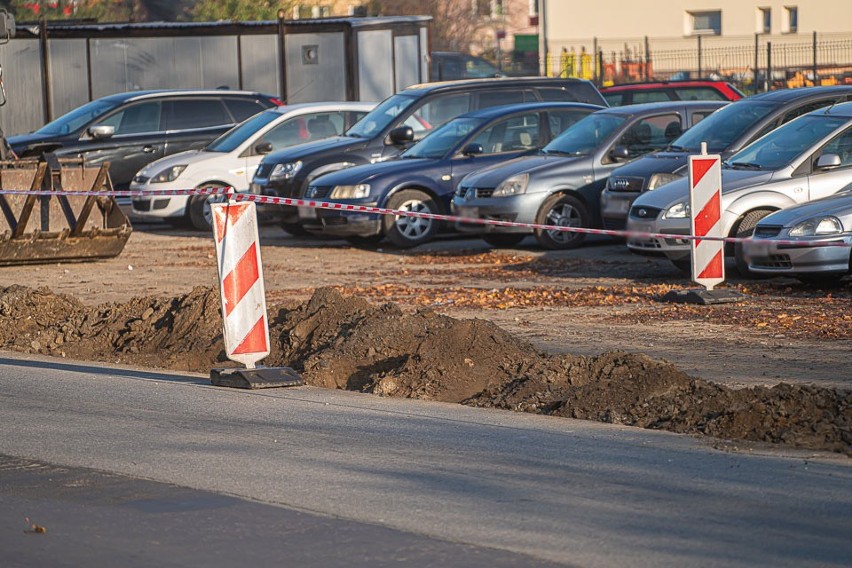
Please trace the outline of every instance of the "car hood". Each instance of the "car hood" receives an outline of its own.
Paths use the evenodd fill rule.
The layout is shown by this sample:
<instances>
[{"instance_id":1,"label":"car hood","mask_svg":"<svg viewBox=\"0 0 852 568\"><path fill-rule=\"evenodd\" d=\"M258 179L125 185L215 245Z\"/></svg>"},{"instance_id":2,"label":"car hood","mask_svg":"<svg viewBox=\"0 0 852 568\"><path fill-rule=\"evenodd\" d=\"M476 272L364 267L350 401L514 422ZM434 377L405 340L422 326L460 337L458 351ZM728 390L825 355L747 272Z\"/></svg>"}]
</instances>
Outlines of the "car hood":
<instances>
[{"instance_id":1,"label":"car hood","mask_svg":"<svg viewBox=\"0 0 852 568\"><path fill-rule=\"evenodd\" d=\"M17 152L22 149L35 144L47 142L52 142L63 137L58 135L30 133L19 135L11 136L7 138L9 145Z\"/></svg>"},{"instance_id":2,"label":"car hood","mask_svg":"<svg viewBox=\"0 0 852 568\"><path fill-rule=\"evenodd\" d=\"M561 170L587 157L573 157L539 154L531 156L524 156L476 171L465 178L464 185L478 187L495 187L505 180L512 176L524 173L535 174L543 174L556 169Z\"/></svg>"},{"instance_id":3,"label":"car hood","mask_svg":"<svg viewBox=\"0 0 852 568\"><path fill-rule=\"evenodd\" d=\"M336 136L332 137L305 143L271 153L264 157L263 163L286 163L300 160L315 154L343 152L353 149L360 148L367 144L368 140L366 139L347 136Z\"/></svg>"},{"instance_id":4,"label":"car hood","mask_svg":"<svg viewBox=\"0 0 852 568\"><path fill-rule=\"evenodd\" d=\"M216 159L220 158L225 154L216 152L204 152L200 150L191 150L164 157L147 165L137 173L147 177L152 177L167 168L179 165L190 165L205 162L211 162Z\"/></svg>"},{"instance_id":5,"label":"car hood","mask_svg":"<svg viewBox=\"0 0 852 568\"><path fill-rule=\"evenodd\" d=\"M686 165L689 154L685 152L659 152L638 158L612 171L611 177L649 177L654 174L661 173L673 173Z\"/></svg>"},{"instance_id":6,"label":"car hood","mask_svg":"<svg viewBox=\"0 0 852 568\"><path fill-rule=\"evenodd\" d=\"M417 158L419 159L394 159L389 161L360 165L322 175L311 182L312 185L332 186L339 185L353 185L361 183L368 183L380 177L387 176L395 176L417 174L439 162L435 159Z\"/></svg>"},{"instance_id":7,"label":"car hood","mask_svg":"<svg viewBox=\"0 0 852 568\"><path fill-rule=\"evenodd\" d=\"M689 180L687 176L680 179L675 180L657 189L643 193L634 202L634 206L642 206L663 208L688 198L689 194ZM722 193L727 194L739 190L770 181L775 172L766 171L722 169Z\"/></svg>"},{"instance_id":8,"label":"car hood","mask_svg":"<svg viewBox=\"0 0 852 568\"><path fill-rule=\"evenodd\" d=\"M848 219L852 217L852 191L845 191L835 195L783 209L773 213L760 221L760 225L778 225L789 227L811 218L828 215L839 217L844 223L844 231L852 231L852 227L848 223Z\"/></svg>"}]
</instances>

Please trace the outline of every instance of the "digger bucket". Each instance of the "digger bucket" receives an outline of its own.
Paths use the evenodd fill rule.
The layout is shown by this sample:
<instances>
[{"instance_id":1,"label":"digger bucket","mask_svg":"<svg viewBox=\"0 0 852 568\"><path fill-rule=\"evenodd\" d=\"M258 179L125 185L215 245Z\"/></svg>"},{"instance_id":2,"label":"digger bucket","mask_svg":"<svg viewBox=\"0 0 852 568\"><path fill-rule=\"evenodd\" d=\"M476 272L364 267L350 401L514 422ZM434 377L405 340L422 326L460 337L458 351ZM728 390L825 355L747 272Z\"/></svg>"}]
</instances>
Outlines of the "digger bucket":
<instances>
[{"instance_id":1,"label":"digger bucket","mask_svg":"<svg viewBox=\"0 0 852 568\"><path fill-rule=\"evenodd\" d=\"M116 257L120 254L132 232L131 224L111 195L74 196L68 195L0 194L0 266L67 261L83 261ZM106 192L112 190L107 164L97 167L86 167L82 159L59 159L49 154L41 160L0 161L0 189L18 191L79 191Z\"/></svg>"}]
</instances>

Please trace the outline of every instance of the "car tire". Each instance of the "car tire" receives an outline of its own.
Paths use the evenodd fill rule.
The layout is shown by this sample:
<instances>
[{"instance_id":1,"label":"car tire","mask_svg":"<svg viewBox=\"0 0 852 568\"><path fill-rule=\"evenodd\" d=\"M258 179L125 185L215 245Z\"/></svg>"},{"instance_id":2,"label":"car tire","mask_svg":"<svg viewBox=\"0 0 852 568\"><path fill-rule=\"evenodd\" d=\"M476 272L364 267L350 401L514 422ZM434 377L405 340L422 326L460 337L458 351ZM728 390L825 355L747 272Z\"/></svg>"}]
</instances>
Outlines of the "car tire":
<instances>
[{"instance_id":1,"label":"car tire","mask_svg":"<svg viewBox=\"0 0 852 568\"><path fill-rule=\"evenodd\" d=\"M227 196L220 194L214 195L199 195L191 197L187 206L188 212L188 217L191 227L196 230L203 231L212 231L212 213L209 204L225 202ZM197 189L202 189L224 187L229 184L213 182L197 186Z\"/></svg>"},{"instance_id":2,"label":"car tire","mask_svg":"<svg viewBox=\"0 0 852 568\"><path fill-rule=\"evenodd\" d=\"M747 238L753 234L756 226L761 219L774 211L767 209L755 209L745 214L737 226L732 236L738 238ZM746 278L766 278L767 276L750 271L744 256L742 243L736 243L734 246L734 256L737 269L740 276Z\"/></svg>"},{"instance_id":3,"label":"car tire","mask_svg":"<svg viewBox=\"0 0 852 568\"><path fill-rule=\"evenodd\" d=\"M685 276L688 278L692 278L692 261L691 255L684 259L670 259L671 263Z\"/></svg>"},{"instance_id":4,"label":"car tire","mask_svg":"<svg viewBox=\"0 0 852 568\"><path fill-rule=\"evenodd\" d=\"M497 233L495 234L490 234L482 235L482 239L488 244L497 248L514 246L520 244L527 236L527 234L507 233Z\"/></svg>"},{"instance_id":5,"label":"car tire","mask_svg":"<svg viewBox=\"0 0 852 568\"><path fill-rule=\"evenodd\" d=\"M586 206L576 197L564 194L556 194L547 199L539 211L536 218L536 224L553 225L572 227L589 227L591 219ZM565 250L579 247L585 239L586 233L549 231L536 229L534 234L540 245L544 248L552 250Z\"/></svg>"},{"instance_id":6,"label":"car tire","mask_svg":"<svg viewBox=\"0 0 852 568\"><path fill-rule=\"evenodd\" d=\"M303 226L300 222L280 222L280 227L286 232L292 236L306 236L310 234Z\"/></svg>"},{"instance_id":7,"label":"car tire","mask_svg":"<svg viewBox=\"0 0 852 568\"><path fill-rule=\"evenodd\" d=\"M385 215L381 222L384 236L395 246L399 248L411 248L429 241L438 232L440 221L433 219ZM387 208L392 209L434 214L441 214L439 206L430 195L420 190L408 189L392 195L387 204Z\"/></svg>"}]
</instances>

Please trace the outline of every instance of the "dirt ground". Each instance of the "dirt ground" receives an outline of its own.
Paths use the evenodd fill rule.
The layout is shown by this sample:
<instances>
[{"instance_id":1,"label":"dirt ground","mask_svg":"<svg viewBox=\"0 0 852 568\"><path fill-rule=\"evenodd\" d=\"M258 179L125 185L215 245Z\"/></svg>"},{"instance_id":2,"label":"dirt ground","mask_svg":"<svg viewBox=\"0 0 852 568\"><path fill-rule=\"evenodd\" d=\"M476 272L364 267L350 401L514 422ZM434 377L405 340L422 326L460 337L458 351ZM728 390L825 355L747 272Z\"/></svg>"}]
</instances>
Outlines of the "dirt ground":
<instances>
[{"instance_id":1,"label":"dirt ground","mask_svg":"<svg viewBox=\"0 0 852 568\"><path fill-rule=\"evenodd\" d=\"M496 250L475 239L447 239L410 251L353 248L342 241L293 238L273 227L262 233L264 270L274 348L265 364L293 366L313 385L595 420L709 436L720 440L774 444L852 454L852 282L833 289L812 288L788 279L745 281L732 277L727 286L744 296L738 304L692 306L659 302L665 292L691 286L667 261L632 256L623 246L601 238L576 251L544 252L530 242L512 250ZM120 258L94 263L8 267L0 270L0 344L2 348L83 359L204 372L224 360L213 242L209 236L150 225L138 227Z\"/></svg>"}]
</instances>

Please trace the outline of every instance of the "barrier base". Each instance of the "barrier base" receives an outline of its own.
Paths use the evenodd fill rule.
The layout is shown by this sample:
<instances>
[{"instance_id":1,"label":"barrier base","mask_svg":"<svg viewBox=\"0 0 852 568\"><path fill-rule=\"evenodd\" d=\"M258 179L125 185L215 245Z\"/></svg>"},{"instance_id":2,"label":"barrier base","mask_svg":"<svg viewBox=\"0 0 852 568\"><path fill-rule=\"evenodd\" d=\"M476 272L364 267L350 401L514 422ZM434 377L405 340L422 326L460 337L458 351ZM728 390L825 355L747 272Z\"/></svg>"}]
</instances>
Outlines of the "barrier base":
<instances>
[{"instance_id":1,"label":"barrier base","mask_svg":"<svg viewBox=\"0 0 852 568\"><path fill-rule=\"evenodd\" d=\"M735 291L723 289L712 290L700 289L670 291L661 298L661 302L708 305L728 303L735 303L745 299L744 295Z\"/></svg>"},{"instance_id":2,"label":"barrier base","mask_svg":"<svg viewBox=\"0 0 852 568\"><path fill-rule=\"evenodd\" d=\"M211 383L215 386L249 389L272 388L298 386L304 385L304 381L298 373L289 367L263 367L254 369L238 368L216 369L211 370Z\"/></svg>"}]
</instances>

